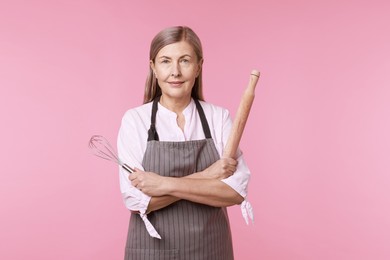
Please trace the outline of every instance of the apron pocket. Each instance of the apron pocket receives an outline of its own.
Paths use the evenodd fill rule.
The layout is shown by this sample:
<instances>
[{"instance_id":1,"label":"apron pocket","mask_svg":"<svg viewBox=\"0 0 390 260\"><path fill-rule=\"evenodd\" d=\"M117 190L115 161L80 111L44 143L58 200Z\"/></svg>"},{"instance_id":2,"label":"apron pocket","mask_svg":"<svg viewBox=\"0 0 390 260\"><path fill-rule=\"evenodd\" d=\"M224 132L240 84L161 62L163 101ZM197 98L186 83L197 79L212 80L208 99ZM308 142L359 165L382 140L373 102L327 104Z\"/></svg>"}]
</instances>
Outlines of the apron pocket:
<instances>
[{"instance_id":1,"label":"apron pocket","mask_svg":"<svg viewBox=\"0 0 390 260\"><path fill-rule=\"evenodd\" d=\"M145 260L157 260L155 259L162 260L173 260L178 259L178 249L166 250L141 249L138 249L126 248L125 253L125 260L136 260L140 259Z\"/></svg>"}]
</instances>

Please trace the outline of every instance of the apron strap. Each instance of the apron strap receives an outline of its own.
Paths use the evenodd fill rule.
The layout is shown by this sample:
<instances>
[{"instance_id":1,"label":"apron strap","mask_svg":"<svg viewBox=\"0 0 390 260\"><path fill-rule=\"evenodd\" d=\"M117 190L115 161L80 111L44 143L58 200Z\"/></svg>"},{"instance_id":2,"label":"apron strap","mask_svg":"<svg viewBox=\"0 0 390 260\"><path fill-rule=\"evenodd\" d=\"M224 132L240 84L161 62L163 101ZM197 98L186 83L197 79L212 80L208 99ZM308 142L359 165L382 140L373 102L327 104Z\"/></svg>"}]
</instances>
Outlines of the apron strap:
<instances>
[{"instance_id":1,"label":"apron strap","mask_svg":"<svg viewBox=\"0 0 390 260\"><path fill-rule=\"evenodd\" d=\"M150 128L148 131L148 141L153 141L151 140L159 141L159 137L156 128L156 116L158 108L158 103L160 99L161 96L159 96L154 99L152 107L151 122ZM199 114L202 125L202 126L206 139L210 139L211 138L211 134L208 122L207 121L204 111L200 103L197 99L194 99L198 113Z\"/></svg>"},{"instance_id":2,"label":"apron strap","mask_svg":"<svg viewBox=\"0 0 390 260\"><path fill-rule=\"evenodd\" d=\"M199 115L201 120L202 126L206 139L207 139L211 138L211 134L209 126L203 109L199 101L200 100L194 99L197 109Z\"/></svg>"},{"instance_id":3,"label":"apron strap","mask_svg":"<svg viewBox=\"0 0 390 260\"><path fill-rule=\"evenodd\" d=\"M160 99L161 96L159 96L154 99L152 108L151 121L150 129L148 131L148 141L153 141L151 140L159 141L159 137L155 127L157 110L158 108L158 103Z\"/></svg>"}]
</instances>

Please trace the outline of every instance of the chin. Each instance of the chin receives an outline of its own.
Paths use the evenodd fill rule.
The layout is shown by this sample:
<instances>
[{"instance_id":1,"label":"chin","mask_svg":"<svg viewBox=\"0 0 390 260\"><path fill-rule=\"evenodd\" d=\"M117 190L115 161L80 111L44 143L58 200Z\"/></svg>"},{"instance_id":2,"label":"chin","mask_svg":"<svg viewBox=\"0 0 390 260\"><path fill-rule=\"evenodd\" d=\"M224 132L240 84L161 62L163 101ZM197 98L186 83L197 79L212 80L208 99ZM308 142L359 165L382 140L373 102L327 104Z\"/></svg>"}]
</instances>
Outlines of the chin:
<instances>
[{"instance_id":1,"label":"chin","mask_svg":"<svg viewBox=\"0 0 390 260\"><path fill-rule=\"evenodd\" d=\"M163 91L163 95L164 95L171 98L186 98L191 97L191 91L187 91L181 88L177 88L173 89L172 88L167 91Z\"/></svg>"}]
</instances>

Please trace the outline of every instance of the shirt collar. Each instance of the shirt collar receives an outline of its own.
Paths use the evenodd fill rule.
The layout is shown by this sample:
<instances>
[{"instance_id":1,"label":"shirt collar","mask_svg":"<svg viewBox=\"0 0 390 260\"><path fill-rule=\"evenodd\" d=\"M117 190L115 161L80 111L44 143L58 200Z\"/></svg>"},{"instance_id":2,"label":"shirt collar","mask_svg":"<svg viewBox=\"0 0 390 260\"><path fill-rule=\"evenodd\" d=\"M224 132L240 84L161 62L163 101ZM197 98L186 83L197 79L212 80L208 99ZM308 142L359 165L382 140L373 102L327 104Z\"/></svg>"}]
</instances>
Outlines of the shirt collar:
<instances>
[{"instance_id":1,"label":"shirt collar","mask_svg":"<svg viewBox=\"0 0 390 260\"><path fill-rule=\"evenodd\" d=\"M158 102L158 111L168 116L177 117L176 113L172 111L160 104L160 102ZM186 117L192 113L196 106L194 101L191 97L191 100L189 104L187 106L182 112L185 117Z\"/></svg>"}]
</instances>

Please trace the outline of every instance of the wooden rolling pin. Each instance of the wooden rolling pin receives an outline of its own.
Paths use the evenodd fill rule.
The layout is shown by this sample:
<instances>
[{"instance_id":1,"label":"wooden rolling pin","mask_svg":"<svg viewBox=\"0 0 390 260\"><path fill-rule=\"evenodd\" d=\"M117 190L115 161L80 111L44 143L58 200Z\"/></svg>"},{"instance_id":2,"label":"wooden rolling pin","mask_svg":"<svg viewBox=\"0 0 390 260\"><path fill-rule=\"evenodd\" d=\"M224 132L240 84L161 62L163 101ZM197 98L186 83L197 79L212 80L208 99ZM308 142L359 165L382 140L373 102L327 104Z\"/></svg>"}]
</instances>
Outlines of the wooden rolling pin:
<instances>
[{"instance_id":1,"label":"wooden rolling pin","mask_svg":"<svg viewBox=\"0 0 390 260\"><path fill-rule=\"evenodd\" d=\"M260 72L254 69L251 73L249 83L246 90L244 91L239 107L235 116L230 134L226 145L223 153L223 157L228 158L232 158L236 159L236 154L239 144L241 138L244 130L247 119L249 115L250 111L255 95L255 88L257 83L260 76Z\"/></svg>"}]
</instances>

